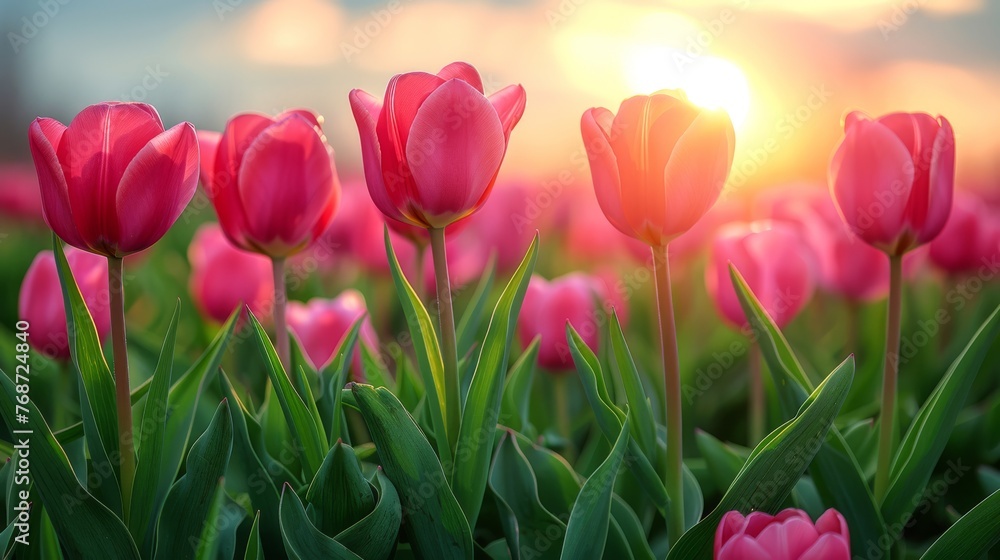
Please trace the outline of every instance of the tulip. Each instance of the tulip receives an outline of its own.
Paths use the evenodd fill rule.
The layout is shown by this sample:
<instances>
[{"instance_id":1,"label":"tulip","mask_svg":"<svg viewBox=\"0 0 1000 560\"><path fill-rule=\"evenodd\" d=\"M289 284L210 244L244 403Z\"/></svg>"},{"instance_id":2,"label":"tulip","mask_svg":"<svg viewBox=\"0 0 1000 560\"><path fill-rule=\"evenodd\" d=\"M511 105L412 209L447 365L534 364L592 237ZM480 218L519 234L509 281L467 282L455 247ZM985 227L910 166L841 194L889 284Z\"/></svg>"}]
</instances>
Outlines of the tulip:
<instances>
[{"instance_id":1,"label":"tulip","mask_svg":"<svg viewBox=\"0 0 1000 560\"><path fill-rule=\"evenodd\" d=\"M196 192L199 164L199 147L194 127L185 121L166 131L154 107L141 103L106 102L86 107L66 126L53 119L41 117L34 120L29 129L29 144L38 177L45 221L59 237L72 246L107 257L119 438L119 470L124 512L129 510L135 462L124 310L123 275L123 257L150 247L171 227Z\"/></svg>"},{"instance_id":2,"label":"tulip","mask_svg":"<svg viewBox=\"0 0 1000 560\"><path fill-rule=\"evenodd\" d=\"M31 168L19 165L1 165L0 170L0 215L26 222L40 224L44 223L44 219L39 191L39 185L37 177Z\"/></svg>"},{"instance_id":3,"label":"tulip","mask_svg":"<svg viewBox=\"0 0 1000 560\"><path fill-rule=\"evenodd\" d=\"M36 350L49 357L65 361L70 358L68 340L67 321L60 282L53 252L47 250L39 253L32 262L21 284L18 310L20 318L30 324L30 341ZM106 260L96 255L69 247L65 253L70 269L93 319L99 339L104 339L110 331L111 324L108 290L108 272Z\"/></svg>"},{"instance_id":4,"label":"tulip","mask_svg":"<svg viewBox=\"0 0 1000 560\"><path fill-rule=\"evenodd\" d=\"M445 374L445 394L441 397L445 420L438 441L450 444L441 446L449 456L457 441L460 418L457 342L445 246L445 228L477 211L487 199L498 174L512 130L520 119L525 106L525 92L520 85L507 86L487 98L478 72L466 63L454 62L435 74L416 72L397 75L390 80L382 101L359 89L351 90L349 98L360 136L365 177L372 200L386 218L428 230L435 265L440 335Z\"/></svg>"},{"instance_id":5,"label":"tulip","mask_svg":"<svg viewBox=\"0 0 1000 560\"><path fill-rule=\"evenodd\" d=\"M814 264L809 248L800 238L799 234L791 225L774 222L756 222L751 224L731 224L721 229L713 241L711 254L706 272L707 289L723 317L735 326L742 327L747 321L731 280L729 262L736 267L766 311L779 327L787 325L810 299L814 290ZM765 430L765 398L760 366L759 346L753 345L748 357L750 393L749 412L750 442L755 443L763 437Z\"/></svg>"},{"instance_id":6,"label":"tulip","mask_svg":"<svg viewBox=\"0 0 1000 560\"><path fill-rule=\"evenodd\" d=\"M307 248L330 224L340 198L340 185L332 162L332 151L326 143L320 127L321 118L307 110L290 110L271 118L263 114L243 113L231 117L217 142L213 161L203 161L202 178L218 215L220 224L228 239L237 247L266 255L272 259L275 294L274 317L277 351L285 368L289 366L288 339L286 319L285 259ZM208 149L216 142L210 134L201 139Z\"/></svg>"},{"instance_id":7,"label":"tulip","mask_svg":"<svg viewBox=\"0 0 1000 560\"><path fill-rule=\"evenodd\" d=\"M929 244L930 249L929 254L931 261L939 268L950 274L957 274L975 271L995 257L1000 249L1000 222L995 218L994 213L980 197L970 194L957 194L949 219L939 236Z\"/></svg>"},{"instance_id":8,"label":"tulip","mask_svg":"<svg viewBox=\"0 0 1000 560\"><path fill-rule=\"evenodd\" d=\"M807 513L797 509L786 509L773 516L757 511L745 517L737 511L729 511L724 515L717 528L714 544L714 560L851 560L849 528L844 517L834 509L829 509L813 523Z\"/></svg>"},{"instance_id":9,"label":"tulip","mask_svg":"<svg viewBox=\"0 0 1000 560\"><path fill-rule=\"evenodd\" d=\"M188 249L188 257L192 268L189 287L192 298L202 315L217 322L224 322L236 308L246 305L256 316L270 311L274 291L270 260L263 256L236 248L226 238L220 226L214 223L201 226L196 233Z\"/></svg>"},{"instance_id":10,"label":"tulip","mask_svg":"<svg viewBox=\"0 0 1000 560\"><path fill-rule=\"evenodd\" d=\"M364 298L361 293L355 290L346 290L333 300L313 298L306 304L293 301L289 303L288 314L289 327L300 342L309 360L314 368L321 370L332 362L336 350L357 320L364 317L359 333L359 340L374 352L378 347L377 337L368 317ZM363 382L363 374L360 348L355 348L352 359L352 380Z\"/></svg>"},{"instance_id":11,"label":"tulip","mask_svg":"<svg viewBox=\"0 0 1000 560\"><path fill-rule=\"evenodd\" d=\"M487 257L491 254L495 254L497 271L502 274L513 272L522 261L536 231L544 225L544 220L538 208L537 198L544 192L524 181L510 181L496 186L482 210L460 223L466 225L458 237L469 244L475 250Z\"/></svg>"},{"instance_id":12,"label":"tulip","mask_svg":"<svg viewBox=\"0 0 1000 560\"><path fill-rule=\"evenodd\" d=\"M610 223L624 234L644 242L652 248L665 387L667 437L666 486L670 499L668 538L673 545L684 531L683 449L680 374L669 269L668 244L693 226L715 203L724 185L733 161L735 138L732 122L725 112L701 108L689 102L683 94L665 92L646 96L635 96L623 101L616 115L604 108L591 108L582 115L581 129L598 203Z\"/></svg>"},{"instance_id":13,"label":"tulip","mask_svg":"<svg viewBox=\"0 0 1000 560\"><path fill-rule=\"evenodd\" d=\"M955 151L954 134L947 119L920 113L892 113L873 120L858 111L846 116L844 137L832 158L829 171L830 188L843 220L857 236L889 255L890 279L878 454L875 481L875 498L881 502L888 490L893 446L900 339L902 275L902 254L931 241L941 232L951 211L955 169Z\"/></svg>"},{"instance_id":14,"label":"tulip","mask_svg":"<svg viewBox=\"0 0 1000 560\"><path fill-rule=\"evenodd\" d=\"M572 368L574 364L566 338L566 326L567 322L575 328L590 348L596 351L599 338L597 301L604 288L604 282L580 273L574 273L549 281L537 275L532 276L525 294L518 320L518 330L521 343L526 346L537 336L541 337L537 364L553 373L562 373Z\"/></svg>"}]
</instances>

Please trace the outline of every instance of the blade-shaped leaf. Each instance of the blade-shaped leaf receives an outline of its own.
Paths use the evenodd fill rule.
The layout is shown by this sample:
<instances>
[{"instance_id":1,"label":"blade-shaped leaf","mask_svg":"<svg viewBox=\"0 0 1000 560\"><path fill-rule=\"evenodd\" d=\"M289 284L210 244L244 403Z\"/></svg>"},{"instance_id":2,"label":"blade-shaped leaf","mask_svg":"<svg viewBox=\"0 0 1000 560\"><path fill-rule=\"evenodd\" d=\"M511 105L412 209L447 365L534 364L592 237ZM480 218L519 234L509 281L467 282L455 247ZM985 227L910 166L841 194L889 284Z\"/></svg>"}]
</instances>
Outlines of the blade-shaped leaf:
<instances>
[{"instance_id":1,"label":"blade-shaped leaf","mask_svg":"<svg viewBox=\"0 0 1000 560\"><path fill-rule=\"evenodd\" d=\"M524 258L500 297L484 338L475 372L471 381L466 405L463 411L452 480L452 487L470 525L475 526L486 487L497 424L500 414L504 381L508 363L508 351L516 328L517 318L534 266L537 254L538 238L537 233Z\"/></svg>"},{"instance_id":2,"label":"blade-shaped leaf","mask_svg":"<svg viewBox=\"0 0 1000 560\"><path fill-rule=\"evenodd\" d=\"M1000 540L1000 491L996 491L963 516L933 543L931 547L921 556L921 560L938 560L971 559L984 557Z\"/></svg>"},{"instance_id":3,"label":"blade-shaped leaf","mask_svg":"<svg viewBox=\"0 0 1000 560\"><path fill-rule=\"evenodd\" d=\"M410 544L424 557L443 560L472 559L474 549L469 525L449 485L443 468L417 425L392 393L385 389L353 383L352 390L376 446L379 458L386 474L402 497L404 524Z\"/></svg>"},{"instance_id":4,"label":"blade-shaped leaf","mask_svg":"<svg viewBox=\"0 0 1000 560\"><path fill-rule=\"evenodd\" d=\"M745 465L716 508L700 522L685 533L669 552L668 560L706 560L711 558L714 535L719 522L726 511L737 510L744 514L757 510L773 512L780 508L785 499L808 466L824 439L846 397L853 378L853 359L849 358L830 374L806 401L796 417L781 426L762 440L751 453Z\"/></svg>"},{"instance_id":5,"label":"blade-shaped leaf","mask_svg":"<svg viewBox=\"0 0 1000 560\"><path fill-rule=\"evenodd\" d=\"M646 456L652 460L654 456L656 447L656 438L655 423L651 406L634 361L628 347L616 312L612 312L610 330L611 352L613 357L612 366L616 368L622 382L629 407L633 414L632 431L633 436Z\"/></svg>"},{"instance_id":6,"label":"blade-shaped leaf","mask_svg":"<svg viewBox=\"0 0 1000 560\"><path fill-rule=\"evenodd\" d=\"M500 424L511 428L518 432L528 431L529 418L528 418L531 389L534 376L535 365L540 346L541 338L539 334L529 344L522 354L511 367L504 389L501 407L501 414L498 420Z\"/></svg>"},{"instance_id":7,"label":"blade-shaped leaf","mask_svg":"<svg viewBox=\"0 0 1000 560\"><path fill-rule=\"evenodd\" d=\"M322 533L312 525L300 500L290 486L286 484L282 490L280 509L281 527L288 556L294 560L330 559L341 560L363 560L360 556L353 553L342 544Z\"/></svg>"},{"instance_id":8,"label":"blade-shaped leaf","mask_svg":"<svg viewBox=\"0 0 1000 560\"><path fill-rule=\"evenodd\" d=\"M496 270L496 255L491 254L479 282L457 325L456 333L458 337L458 349L461 354L472 348L478 333L482 314L493 286Z\"/></svg>"},{"instance_id":9,"label":"blade-shaped leaf","mask_svg":"<svg viewBox=\"0 0 1000 560\"><path fill-rule=\"evenodd\" d=\"M259 529L260 511L257 511L249 534L244 556L244 560L263 560L265 559L261 542Z\"/></svg>"},{"instance_id":10,"label":"blade-shaped leaf","mask_svg":"<svg viewBox=\"0 0 1000 560\"><path fill-rule=\"evenodd\" d=\"M352 449L338 440L331 449L307 490L306 499L313 513L312 517L316 526L326 535L335 535L369 514L375 508L375 498L367 480L362 473L360 464Z\"/></svg>"},{"instance_id":11,"label":"blade-shaped leaf","mask_svg":"<svg viewBox=\"0 0 1000 560\"><path fill-rule=\"evenodd\" d=\"M378 468L372 480L372 488L377 494L377 502L373 511L367 516L338 534L335 539L363 558L381 560L390 558L395 550L402 517L401 505L397 491L382 469Z\"/></svg>"},{"instance_id":12,"label":"blade-shaped leaf","mask_svg":"<svg viewBox=\"0 0 1000 560\"><path fill-rule=\"evenodd\" d=\"M323 425L328 427L328 441L335 441L347 435L343 423L343 412L341 404L341 396L348 379L355 349L358 345L358 338L360 330L365 318L360 316L353 324L341 341L334 353L335 358L321 373L323 397L319 402ZM360 343L361 351L367 351L367 347Z\"/></svg>"}]
</instances>

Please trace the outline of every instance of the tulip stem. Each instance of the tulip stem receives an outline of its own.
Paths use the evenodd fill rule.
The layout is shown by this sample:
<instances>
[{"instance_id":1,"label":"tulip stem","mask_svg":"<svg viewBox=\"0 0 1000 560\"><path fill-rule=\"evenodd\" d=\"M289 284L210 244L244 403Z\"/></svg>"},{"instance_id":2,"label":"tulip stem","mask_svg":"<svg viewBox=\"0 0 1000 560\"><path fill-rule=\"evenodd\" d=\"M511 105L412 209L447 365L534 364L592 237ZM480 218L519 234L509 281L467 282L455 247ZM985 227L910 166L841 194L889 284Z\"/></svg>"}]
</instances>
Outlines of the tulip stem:
<instances>
[{"instance_id":1,"label":"tulip stem","mask_svg":"<svg viewBox=\"0 0 1000 560\"><path fill-rule=\"evenodd\" d=\"M902 266L902 257L890 255L890 286L888 306L882 394L881 421L879 436L878 458L875 482L875 498L880 504L888 490L891 463L893 455L893 446L899 355L901 315Z\"/></svg>"},{"instance_id":2,"label":"tulip stem","mask_svg":"<svg viewBox=\"0 0 1000 560\"><path fill-rule=\"evenodd\" d=\"M668 526L668 537L670 544L676 543L685 531L683 489L683 444L680 371L672 297L668 255L668 246L664 246L652 248L662 352L662 358L664 370L667 438L666 446L667 460L665 479L666 489L670 499Z\"/></svg>"},{"instance_id":3,"label":"tulip stem","mask_svg":"<svg viewBox=\"0 0 1000 560\"><path fill-rule=\"evenodd\" d=\"M123 276L123 259L119 257L108 257L111 327L113 346L113 365L115 384L119 439L119 464L124 521L129 519L130 505L135 468L135 463L129 369L128 362L126 340Z\"/></svg>"},{"instance_id":4,"label":"tulip stem","mask_svg":"<svg viewBox=\"0 0 1000 560\"><path fill-rule=\"evenodd\" d=\"M457 441L460 419L459 377L458 373L457 340L450 281L447 263L444 228L429 229L434 267L440 331L445 379L444 378L445 392L443 404L445 409L446 431L449 442L441 442L453 448Z\"/></svg>"},{"instance_id":5,"label":"tulip stem","mask_svg":"<svg viewBox=\"0 0 1000 560\"><path fill-rule=\"evenodd\" d=\"M286 319L286 313L287 299L285 277L285 258L275 257L272 262L274 293L274 316L276 351L287 375L292 379L292 373L290 369L290 359L289 338Z\"/></svg>"},{"instance_id":6,"label":"tulip stem","mask_svg":"<svg viewBox=\"0 0 1000 560\"><path fill-rule=\"evenodd\" d=\"M750 421L749 444L751 448L762 440L765 434L765 396L761 365L760 347L755 343L751 343L748 358L750 393Z\"/></svg>"}]
</instances>

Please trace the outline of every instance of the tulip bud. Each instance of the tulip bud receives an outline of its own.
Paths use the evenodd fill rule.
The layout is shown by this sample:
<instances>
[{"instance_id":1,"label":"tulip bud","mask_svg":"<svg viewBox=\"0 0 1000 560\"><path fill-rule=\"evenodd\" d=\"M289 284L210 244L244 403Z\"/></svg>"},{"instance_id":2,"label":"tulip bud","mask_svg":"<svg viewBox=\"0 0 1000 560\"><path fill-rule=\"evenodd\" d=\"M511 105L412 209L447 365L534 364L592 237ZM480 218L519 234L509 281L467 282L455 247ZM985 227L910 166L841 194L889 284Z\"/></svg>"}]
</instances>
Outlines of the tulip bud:
<instances>
[{"instance_id":1,"label":"tulip bud","mask_svg":"<svg viewBox=\"0 0 1000 560\"><path fill-rule=\"evenodd\" d=\"M289 327L300 342L308 358L316 368L321 370L333 360L335 351L356 321L365 315L359 335L359 344L366 344L370 350L376 350L378 346L377 337L368 317L364 298L361 293L355 290L343 291L337 298L331 300L315 298L305 304L293 301L289 302L287 319ZM356 348L352 358L352 380L363 381L363 373L361 361L361 349Z\"/></svg>"},{"instance_id":2,"label":"tulip bud","mask_svg":"<svg viewBox=\"0 0 1000 560\"><path fill-rule=\"evenodd\" d=\"M225 321L238 306L245 305L258 317L270 316L274 293L271 261L264 256L236 248L226 238L221 228L216 224L205 224L198 229L188 249L188 256L192 269L189 286L192 297L199 310L205 317L221 323Z\"/></svg>"},{"instance_id":3,"label":"tulip bud","mask_svg":"<svg viewBox=\"0 0 1000 560\"><path fill-rule=\"evenodd\" d=\"M793 509L786 509L773 516L756 510L745 517L738 511L727 512L718 525L714 543L714 560L776 559L791 560L851 560L849 528L843 516L834 509L829 509L814 523L804 511Z\"/></svg>"}]
</instances>

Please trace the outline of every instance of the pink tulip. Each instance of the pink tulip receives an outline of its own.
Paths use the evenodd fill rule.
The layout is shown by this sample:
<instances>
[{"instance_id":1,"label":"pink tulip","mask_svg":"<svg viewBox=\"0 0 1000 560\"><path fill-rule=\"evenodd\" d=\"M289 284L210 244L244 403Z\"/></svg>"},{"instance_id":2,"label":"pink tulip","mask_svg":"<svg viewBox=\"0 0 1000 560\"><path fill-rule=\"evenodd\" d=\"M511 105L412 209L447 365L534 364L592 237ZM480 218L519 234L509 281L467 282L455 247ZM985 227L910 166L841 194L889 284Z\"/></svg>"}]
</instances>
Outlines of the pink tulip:
<instances>
[{"instance_id":1,"label":"pink tulip","mask_svg":"<svg viewBox=\"0 0 1000 560\"><path fill-rule=\"evenodd\" d=\"M68 359L70 355L64 300L53 251L46 250L39 253L32 262L21 284L18 312L21 319L30 322L29 341L36 350L52 358ZM107 262L102 257L66 246L65 253L71 271L94 321L99 339L104 339L110 331L110 301Z\"/></svg>"},{"instance_id":2,"label":"pink tulip","mask_svg":"<svg viewBox=\"0 0 1000 560\"><path fill-rule=\"evenodd\" d=\"M1 165L0 170L0 216L5 216L19 220L36 223L44 223L44 219L39 192L39 183L35 173L31 167L16 165Z\"/></svg>"},{"instance_id":3,"label":"pink tulip","mask_svg":"<svg viewBox=\"0 0 1000 560\"><path fill-rule=\"evenodd\" d=\"M89 106L78 114L68 127L53 119L41 117L34 120L29 129L29 143L38 176L45 221L56 234L69 244L87 251L111 257L120 257L149 247L165 234L193 196L197 185L199 153L195 130L190 123L181 123L165 131L156 110L147 104L107 102Z\"/></svg>"},{"instance_id":4,"label":"pink tulip","mask_svg":"<svg viewBox=\"0 0 1000 560\"><path fill-rule=\"evenodd\" d=\"M929 254L933 263L942 270L955 274L975 271L995 258L1000 250L1000 221L995 216L995 210L989 208L983 200L972 194L957 193L948 221L938 237L929 244L930 249Z\"/></svg>"},{"instance_id":5,"label":"pink tulip","mask_svg":"<svg viewBox=\"0 0 1000 560\"><path fill-rule=\"evenodd\" d=\"M355 290L346 290L333 300L313 298L306 304L293 301L288 303L288 323L291 330L296 335L313 366L318 369L323 369L333 361L335 351L355 322L367 313L365 301L361 293ZM378 351L378 341L370 321L366 315L359 333L359 344L365 344L371 351ZM352 359L352 378L357 381L363 381L360 349L356 349Z\"/></svg>"},{"instance_id":6,"label":"pink tulip","mask_svg":"<svg viewBox=\"0 0 1000 560\"><path fill-rule=\"evenodd\" d=\"M775 222L755 222L751 224L732 224L721 229L714 240L706 276L707 288L723 317L736 326L745 325L746 319L730 278L729 263L735 265L765 309L779 327L788 324L811 298L814 288L813 258L808 248L791 225Z\"/></svg>"},{"instance_id":7,"label":"pink tulip","mask_svg":"<svg viewBox=\"0 0 1000 560\"><path fill-rule=\"evenodd\" d=\"M502 274L511 272L520 264L537 230L542 226L543 218L535 200L541 191L527 182L508 182L496 186L489 199L483 206L483 211L477 213L462 222L467 224L457 237L464 241L469 241L474 250L482 253L488 257L491 253L496 255L497 270Z\"/></svg>"},{"instance_id":8,"label":"pink tulip","mask_svg":"<svg viewBox=\"0 0 1000 560\"><path fill-rule=\"evenodd\" d=\"M446 239L446 253L449 266L449 275L451 287L455 289L478 281L486 270L490 253L482 247L478 238L462 234ZM425 251L423 263L424 285L430 293L436 293L437 286L433 258ZM401 266L406 266L401 259ZM404 273L409 269L404 268Z\"/></svg>"},{"instance_id":9,"label":"pink tulip","mask_svg":"<svg viewBox=\"0 0 1000 560\"><path fill-rule=\"evenodd\" d=\"M599 291L604 286L585 274L574 273L549 281L536 275L531 278L523 302L518 321L518 330L521 342L526 346L536 335L541 335L538 362L541 367L554 372L562 372L573 368L574 362L567 342L565 329L567 321L577 330L587 345L596 352L599 338L600 311L597 307Z\"/></svg>"},{"instance_id":10,"label":"pink tulip","mask_svg":"<svg viewBox=\"0 0 1000 560\"><path fill-rule=\"evenodd\" d=\"M567 223L565 227L565 248L567 253L582 263L605 262L609 260L621 262L643 262L650 258L649 247L636 239L621 234L604 216L598 203L587 192L572 196L563 195L570 199L567 203L573 209L567 213Z\"/></svg>"},{"instance_id":11,"label":"pink tulip","mask_svg":"<svg viewBox=\"0 0 1000 560\"><path fill-rule=\"evenodd\" d=\"M834 509L829 509L814 523L804 511L793 509L786 509L773 516L760 512L753 512L745 517L737 511L730 511L724 515L717 528L714 544L714 560L851 560L849 529L844 517Z\"/></svg>"},{"instance_id":12,"label":"pink tulip","mask_svg":"<svg viewBox=\"0 0 1000 560\"><path fill-rule=\"evenodd\" d=\"M274 291L270 259L261 255L236 248L226 238L220 226L211 222L200 227L196 233L188 249L188 256L192 269L189 286L192 297L202 315L217 322L224 322L237 306L246 305L258 317L264 317L270 314L273 303Z\"/></svg>"},{"instance_id":13,"label":"pink tulip","mask_svg":"<svg viewBox=\"0 0 1000 560\"><path fill-rule=\"evenodd\" d=\"M320 127L321 118L307 110L291 110L272 117L253 113L242 113L231 118L218 142L213 161L203 160L202 175L226 236L238 247L277 258L283 258L303 250L327 228L336 210L340 195L340 187L328 147ZM212 137L203 135L202 142L207 147L211 146Z\"/></svg>"},{"instance_id":14,"label":"pink tulip","mask_svg":"<svg viewBox=\"0 0 1000 560\"><path fill-rule=\"evenodd\" d=\"M366 181L373 201L386 217L420 228L443 228L475 212L489 195L505 154L511 131L522 115L525 105L525 92L520 85L507 86L487 98L478 72L466 63L454 62L435 74L413 72L394 76L389 82L383 101L359 89L351 90L350 101L360 134Z\"/></svg>"},{"instance_id":15,"label":"pink tulip","mask_svg":"<svg viewBox=\"0 0 1000 560\"><path fill-rule=\"evenodd\" d=\"M858 111L846 116L844 137L832 159L829 171L830 186L841 215L852 231L867 243L891 255L901 255L913 248L933 240L945 225L951 208L954 177L955 154L954 133L947 119L920 113L892 113L873 120Z\"/></svg>"},{"instance_id":16,"label":"pink tulip","mask_svg":"<svg viewBox=\"0 0 1000 560\"><path fill-rule=\"evenodd\" d=\"M692 227L712 206L722 190L732 164L735 143L732 123L725 112L700 108L682 97L662 93L649 96L636 96L623 101L617 115L604 108L591 108L583 114L581 127L598 201L608 221L623 233L654 247L661 247Z\"/></svg>"}]
</instances>

